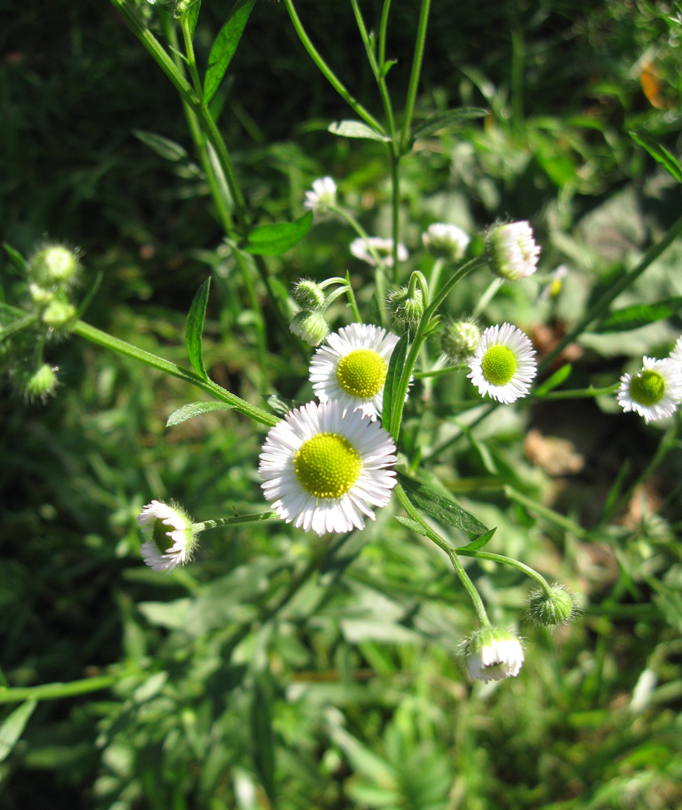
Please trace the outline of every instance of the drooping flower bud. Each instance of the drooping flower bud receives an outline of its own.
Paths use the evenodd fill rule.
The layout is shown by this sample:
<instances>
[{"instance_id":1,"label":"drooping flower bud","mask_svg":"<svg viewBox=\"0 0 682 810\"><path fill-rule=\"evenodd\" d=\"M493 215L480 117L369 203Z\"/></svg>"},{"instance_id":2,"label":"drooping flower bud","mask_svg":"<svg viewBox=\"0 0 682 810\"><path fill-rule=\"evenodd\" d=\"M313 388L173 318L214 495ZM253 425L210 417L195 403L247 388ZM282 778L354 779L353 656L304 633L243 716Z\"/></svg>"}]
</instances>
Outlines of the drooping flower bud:
<instances>
[{"instance_id":1,"label":"drooping flower bud","mask_svg":"<svg viewBox=\"0 0 682 810\"><path fill-rule=\"evenodd\" d=\"M146 564L156 571L172 571L178 564L183 565L190 560L197 543L197 537L191 517L177 503L168 504L154 500L145 506L137 519L138 524L149 539L141 546L141 553Z\"/></svg>"},{"instance_id":2,"label":"drooping flower bud","mask_svg":"<svg viewBox=\"0 0 682 810\"><path fill-rule=\"evenodd\" d=\"M316 310L322 307L325 303L326 297L322 288L315 282L309 279L301 279L295 283L292 292L292 296L301 309L306 310Z\"/></svg>"},{"instance_id":3,"label":"drooping flower bud","mask_svg":"<svg viewBox=\"0 0 682 810\"><path fill-rule=\"evenodd\" d=\"M459 261L463 258L470 241L469 235L458 226L441 223L433 223L422 235L422 241L426 249L436 256L455 262Z\"/></svg>"},{"instance_id":4,"label":"drooping flower bud","mask_svg":"<svg viewBox=\"0 0 682 810\"><path fill-rule=\"evenodd\" d=\"M453 365L457 365L475 353L481 338L481 330L474 320L461 320L459 321L452 321L446 324L441 334L441 350L447 362Z\"/></svg>"},{"instance_id":5,"label":"drooping flower bud","mask_svg":"<svg viewBox=\"0 0 682 810\"><path fill-rule=\"evenodd\" d=\"M533 232L528 222L522 221L495 226L490 230L486 238L486 255L490 269L497 275L507 280L518 280L529 276L535 273L541 248L534 241Z\"/></svg>"},{"instance_id":6,"label":"drooping flower bud","mask_svg":"<svg viewBox=\"0 0 682 810\"><path fill-rule=\"evenodd\" d=\"M39 400L44 403L48 397L54 394L58 381L56 373L58 369L44 363L36 369L27 370L23 369L14 373L12 377L13 384L21 393L27 401L32 402Z\"/></svg>"},{"instance_id":7,"label":"drooping flower bud","mask_svg":"<svg viewBox=\"0 0 682 810\"><path fill-rule=\"evenodd\" d=\"M553 626L569 623L575 617L578 612L574 598L566 589L559 585L553 585L548 594L544 589L540 589L530 594L528 613L530 618L539 624Z\"/></svg>"},{"instance_id":8,"label":"drooping flower bud","mask_svg":"<svg viewBox=\"0 0 682 810\"><path fill-rule=\"evenodd\" d=\"M413 329L418 325L424 313L424 297L421 288L417 286L410 297L409 286L405 286L389 292L387 298L387 306L393 322L399 327Z\"/></svg>"},{"instance_id":9,"label":"drooping flower bud","mask_svg":"<svg viewBox=\"0 0 682 810\"><path fill-rule=\"evenodd\" d=\"M502 629L487 627L474 632L464 644L463 650L466 660L469 677L473 680L481 680L486 683L491 680L500 680L518 675L524 660L524 655L520 640L513 634Z\"/></svg>"},{"instance_id":10,"label":"drooping flower bud","mask_svg":"<svg viewBox=\"0 0 682 810\"><path fill-rule=\"evenodd\" d=\"M290 324L290 331L311 346L317 346L321 344L329 333L330 329L322 311L316 311L302 310L296 314Z\"/></svg>"},{"instance_id":11,"label":"drooping flower bud","mask_svg":"<svg viewBox=\"0 0 682 810\"><path fill-rule=\"evenodd\" d=\"M74 283L77 279L79 271L79 262L75 253L64 246L58 245L50 245L37 252L30 261L28 267L29 278L40 285L69 285Z\"/></svg>"}]
</instances>

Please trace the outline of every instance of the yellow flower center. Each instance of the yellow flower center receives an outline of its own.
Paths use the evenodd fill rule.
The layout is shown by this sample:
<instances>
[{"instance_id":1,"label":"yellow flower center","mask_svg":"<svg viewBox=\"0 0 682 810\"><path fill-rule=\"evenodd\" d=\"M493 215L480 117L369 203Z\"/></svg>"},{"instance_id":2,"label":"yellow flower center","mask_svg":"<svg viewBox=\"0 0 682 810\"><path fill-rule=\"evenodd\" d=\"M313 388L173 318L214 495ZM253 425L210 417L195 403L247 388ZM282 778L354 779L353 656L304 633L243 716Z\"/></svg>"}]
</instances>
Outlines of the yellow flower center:
<instances>
[{"instance_id":1,"label":"yellow flower center","mask_svg":"<svg viewBox=\"0 0 682 810\"><path fill-rule=\"evenodd\" d=\"M385 361L377 352L367 349L358 349L350 352L341 359L337 368L337 379L342 389L351 396L365 400L370 399L377 395L383 388L387 373L387 365Z\"/></svg>"},{"instance_id":2,"label":"yellow flower center","mask_svg":"<svg viewBox=\"0 0 682 810\"><path fill-rule=\"evenodd\" d=\"M482 372L488 383L495 386L503 386L509 383L513 377L517 367L516 355L506 345L494 345L487 350L482 360Z\"/></svg>"},{"instance_id":3,"label":"yellow flower center","mask_svg":"<svg viewBox=\"0 0 682 810\"><path fill-rule=\"evenodd\" d=\"M630 382L630 396L639 404L645 406L650 406L659 402L665 393L665 381L661 374L652 370L645 370L633 376Z\"/></svg>"},{"instance_id":4,"label":"yellow flower center","mask_svg":"<svg viewBox=\"0 0 682 810\"><path fill-rule=\"evenodd\" d=\"M302 488L308 493L318 498L329 499L339 498L348 492L355 484L360 474L362 467L360 456L351 444L342 435L331 433L320 433L303 443L295 455L293 461L295 473Z\"/></svg>"}]
</instances>

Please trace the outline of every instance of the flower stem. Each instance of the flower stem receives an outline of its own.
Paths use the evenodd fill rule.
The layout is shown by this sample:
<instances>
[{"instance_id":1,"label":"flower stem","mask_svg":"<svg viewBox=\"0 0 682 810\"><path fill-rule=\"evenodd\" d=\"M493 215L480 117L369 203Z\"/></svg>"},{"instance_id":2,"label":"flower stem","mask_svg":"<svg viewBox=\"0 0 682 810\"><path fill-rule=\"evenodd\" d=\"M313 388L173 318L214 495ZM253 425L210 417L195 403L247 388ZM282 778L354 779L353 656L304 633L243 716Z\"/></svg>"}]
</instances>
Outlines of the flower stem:
<instances>
[{"instance_id":1,"label":"flower stem","mask_svg":"<svg viewBox=\"0 0 682 810\"><path fill-rule=\"evenodd\" d=\"M109 688L121 678L123 674L119 676L111 675L97 676L65 683L57 683L45 684L29 687L17 687L11 688L0 687L0 704L31 700L36 701L65 698L84 694Z\"/></svg>"},{"instance_id":2,"label":"flower stem","mask_svg":"<svg viewBox=\"0 0 682 810\"><path fill-rule=\"evenodd\" d=\"M221 518L193 524L193 530L198 533L225 526L232 526L279 519L275 512L270 511L268 512L236 516L229 518Z\"/></svg>"},{"instance_id":3,"label":"flower stem","mask_svg":"<svg viewBox=\"0 0 682 810\"><path fill-rule=\"evenodd\" d=\"M517 569L533 579L539 584L547 595L551 595L551 587L544 578L536 571L530 567L519 561L509 557L491 552L476 550L470 550L458 549L457 553L460 555L480 559L484 559L503 564Z\"/></svg>"},{"instance_id":4,"label":"flower stem","mask_svg":"<svg viewBox=\"0 0 682 810\"><path fill-rule=\"evenodd\" d=\"M580 540L587 541L592 539L589 533L584 529L565 516L539 503L506 485L504 489L506 497L519 504L563 529L571 533Z\"/></svg>"},{"instance_id":5,"label":"flower stem","mask_svg":"<svg viewBox=\"0 0 682 810\"><path fill-rule=\"evenodd\" d=\"M422 0L421 4L420 13L411 73L406 104L400 147L401 155L406 152L419 82L423 57L430 6L430 0Z\"/></svg>"}]
</instances>

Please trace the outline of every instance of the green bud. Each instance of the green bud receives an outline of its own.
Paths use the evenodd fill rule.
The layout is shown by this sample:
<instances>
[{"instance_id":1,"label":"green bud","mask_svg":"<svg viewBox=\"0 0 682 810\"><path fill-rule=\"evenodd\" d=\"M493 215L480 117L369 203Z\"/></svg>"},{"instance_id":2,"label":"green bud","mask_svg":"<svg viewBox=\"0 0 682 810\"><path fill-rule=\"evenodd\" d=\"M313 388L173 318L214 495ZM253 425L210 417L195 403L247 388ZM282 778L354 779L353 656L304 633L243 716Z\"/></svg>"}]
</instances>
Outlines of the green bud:
<instances>
[{"instance_id":1,"label":"green bud","mask_svg":"<svg viewBox=\"0 0 682 810\"><path fill-rule=\"evenodd\" d=\"M330 330L323 314L318 311L311 312L306 310L301 310L293 319L290 324L290 331L311 346L317 346L322 343L329 333Z\"/></svg>"},{"instance_id":2,"label":"green bud","mask_svg":"<svg viewBox=\"0 0 682 810\"><path fill-rule=\"evenodd\" d=\"M539 624L547 626L553 626L569 623L578 613L574 597L564 588L559 585L553 585L548 595L543 589L533 592L530 597L528 612L531 619Z\"/></svg>"},{"instance_id":3,"label":"green bud","mask_svg":"<svg viewBox=\"0 0 682 810\"><path fill-rule=\"evenodd\" d=\"M302 310L315 310L321 308L325 303L326 298L323 290L318 284L309 279L300 279L294 286L292 293L294 299Z\"/></svg>"},{"instance_id":4,"label":"green bud","mask_svg":"<svg viewBox=\"0 0 682 810\"><path fill-rule=\"evenodd\" d=\"M493 226L487 234L485 250L488 264L493 273L504 279L513 281L525 278L535 273L541 248L535 243L533 232L528 222L522 221Z\"/></svg>"},{"instance_id":5,"label":"green bud","mask_svg":"<svg viewBox=\"0 0 682 810\"><path fill-rule=\"evenodd\" d=\"M54 291L41 286L35 283L31 283L29 286L29 294L34 303L41 307L43 307L47 305L54 299L55 295Z\"/></svg>"},{"instance_id":6,"label":"green bud","mask_svg":"<svg viewBox=\"0 0 682 810\"><path fill-rule=\"evenodd\" d=\"M50 302L42 313L41 318L43 323L50 328L56 330L66 329L75 318L77 313L76 309L70 302L56 299Z\"/></svg>"},{"instance_id":7,"label":"green bud","mask_svg":"<svg viewBox=\"0 0 682 810\"><path fill-rule=\"evenodd\" d=\"M387 306L392 319L398 327L413 329L419 324L424 312L424 299L422 291L419 287L415 287L413 296L409 296L409 287L406 286L390 292L387 297Z\"/></svg>"},{"instance_id":8,"label":"green bud","mask_svg":"<svg viewBox=\"0 0 682 810\"><path fill-rule=\"evenodd\" d=\"M197 0L147 0L150 5L161 5L167 7L168 11L172 13L175 18L181 18Z\"/></svg>"},{"instance_id":9,"label":"green bud","mask_svg":"<svg viewBox=\"0 0 682 810\"><path fill-rule=\"evenodd\" d=\"M53 395L58 382L56 373L57 369L46 364L42 364L37 370L23 370L14 374L13 379L14 385L19 389L26 400L32 402L38 400L44 402L49 396Z\"/></svg>"},{"instance_id":10,"label":"green bud","mask_svg":"<svg viewBox=\"0 0 682 810\"><path fill-rule=\"evenodd\" d=\"M77 278L79 267L78 259L74 252L60 245L51 245L41 250L32 257L29 264L29 275L39 284L47 285L56 284L72 284Z\"/></svg>"},{"instance_id":11,"label":"green bud","mask_svg":"<svg viewBox=\"0 0 682 810\"><path fill-rule=\"evenodd\" d=\"M475 353L481 338L481 332L476 322L469 320L448 322L441 333L441 349L446 360L453 365L457 365Z\"/></svg>"}]
</instances>

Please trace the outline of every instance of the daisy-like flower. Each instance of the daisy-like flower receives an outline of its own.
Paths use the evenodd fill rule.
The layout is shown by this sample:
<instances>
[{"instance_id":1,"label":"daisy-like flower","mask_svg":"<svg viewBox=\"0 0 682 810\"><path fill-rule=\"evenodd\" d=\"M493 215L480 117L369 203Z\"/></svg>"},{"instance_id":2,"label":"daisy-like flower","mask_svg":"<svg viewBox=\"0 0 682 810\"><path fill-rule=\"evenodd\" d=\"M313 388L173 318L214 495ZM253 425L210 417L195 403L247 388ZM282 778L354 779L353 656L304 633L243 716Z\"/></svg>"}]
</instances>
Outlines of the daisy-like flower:
<instances>
[{"instance_id":1,"label":"daisy-like flower","mask_svg":"<svg viewBox=\"0 0 682 810\"><path fill-rule=\"evenodd\" d=\"M470 241L469 235L458 226L441 223L433 223L422 235L422 241L427 250L456 262L463 258Z\"/></svg>"},{"instance_id":2,"label":"daisy-like flower","mask_svg":"<svg viewBox=\"0 0 682 810\"><path fill-rule=\"evenodd\" d=\"M399 340L397 336L377 326L354 323L328 336L325 344L317 350L310 363L310 378L315 394L322 403L331 400L339 401L344 409L354 410L359 408L369 417L374 420L381 414L383 405L383 391L391 355Z\"/></svg>"},{"instance_id":3,"label":"daisy-like flower","mask_svg":"<svg viewBox=\"0 0 682 810\"><path fill-rule=\"evenodd\" d=\"M314 180L312 186L312 190L306 191L303 205L305 209L314 211L320 213L326 213L330 206L335 205L337 186L333 179L328 176Z\"/></svg>"},{"instance_id":4,"label":"daisy-like flower","mask_svg":"<svg viewBox=\"0 0 682 810\"><path fill-rule=\"evenodd\" d=\"M487 394L497 401L507 404L527 395L532 381L537 373L537 365L535 359L535 352L529 339L522 331L507 323L486 328L475 351L468 361L470 372L468 376L483 397Z\"/></svg>"},{"instance_id":5,"label":"daisy-like flower","mask_svg":"<svg viewBox=\"0 0 682 810\"><path fill-rule=\"evenodd\" d=\"M682 336L676 342L675 346L671 353L670 358L682 366Z\"/></svg>"},{"instance_id":6,"label":"daisy-like flower","mask_svg":"<svg viewBox=\"0 0 682 810\"><path fill-rule=\"evenodd\" d=\"M392 239L386 239L378 237L368 237L368 239L358 238L353 241L350 246L350 251L355 257L375 267L377 263L370 251L368 244L372 246L383 262L386 267L393 267L393 247L394 243ZM409 254L405 246L400 242L397 247L398 260L402 262L408 260Z\"/></svg>"},{"instance_id":7,"label":"daisy-like flower","mask_svg":"<svg viewBox=\"0 0 682 810\"><path fill-rule=\"evenodd\" d=\"M196 546L196 538L191 517L176 503L169 504L155 500L145 506L137 519L138 524L149 538L141 547L141 553L146 564L156 571L172 571L178 564L182 565L189 561Z\"/></svg>"},{"instance_id":8,"label":"daisy-like flower","mask_svg":"<svg viewBox=\"0 0 682 810\"><path fill-rule=\"evenodd\" d=\"M372 507L386 506L396 483L395 472L391 467L396 464L396 447L388 433L360 411L347 411L339 401L320 403L311 402L291 412L268 432L260 457L259 473L263 481L262 488L266 499L280 518L307 532L313 529L319 536L326 532L344 532L365 528L364 516L375 519Z\"/></svg>"},{"instance_id":9,"label":"daisy-like flower","mask_svg":"<svg viewBox=\"0 0 682 810\"><path fill-rule=\"evenodd\" d=\"M517 676L524 661L524 653L519 639L513 634L505 630L488 627L475 632L464 644L464 649L469 677L473 680L481 680L486 683L491 680L499 680Z\"/></svg>"},{"instance_id":10,"label":"daisy-like flower","mask_svg":"<svg viewBox=\"0 0 682 810\"><path fill-rule=\"evenodd\" d=\"M528 222L524 221L497 226L491 230L486 239L486 250L491 270L497 275L508 280L518 280L529 276L535 273L541 248L534 241L533 232Z\"/></svg>"},{"instance_id":11,"label":"daisy-like flower","mask_svg":"<svg viewBox=\"0 0 682 810\"><path fill-rule=\"evenodd\" d=\"M634 411L644 417L646 423L670 416L675 412L682 397L682 366L674 357L658 360L643 356L643 367L636 375L624 374L621 378L621 386L617 395L617 400L625 412Z\"/></svg>"}]
</instances>

